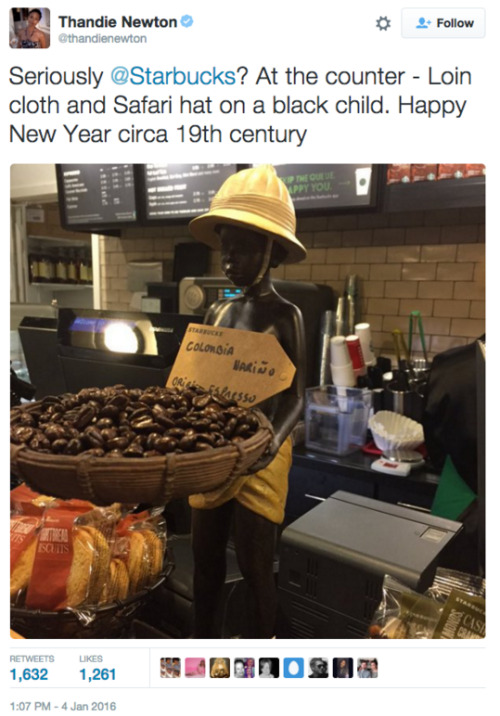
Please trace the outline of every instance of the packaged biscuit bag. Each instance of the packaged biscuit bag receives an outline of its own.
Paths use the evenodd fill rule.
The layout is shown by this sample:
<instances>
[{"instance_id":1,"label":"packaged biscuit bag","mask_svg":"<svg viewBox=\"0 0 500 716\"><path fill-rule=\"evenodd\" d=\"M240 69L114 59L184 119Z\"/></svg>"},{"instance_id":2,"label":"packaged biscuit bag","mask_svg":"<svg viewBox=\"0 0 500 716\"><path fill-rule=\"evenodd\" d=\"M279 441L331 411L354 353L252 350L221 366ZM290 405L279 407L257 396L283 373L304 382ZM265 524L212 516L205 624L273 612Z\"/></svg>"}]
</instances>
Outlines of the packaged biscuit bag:
<instances>
[{"instance_id":1,"label":"packaged biscuit bag","mask_svg":"<svg viewBox=\"0 0 500 716\"><path fill-rule=\"evenodd\" d=\"M166 530L165 519L155 512L144 511L140 513L128 515L120 521L117 527L113 557L121 560L126 567L129 579L129 596L133 595L154 584L158 579L162 571L164 555L166 547Z\"/></svg>"},{"instance_id":2,"label":"packaged biscuit bag","mask_svg":"<svg viewBox=\"0 0 500 716\"><path fill-rule=\"evenodd\" d=\"M10 491L10 504L11 514L41 515L46 507L52 507L58 504L59 500L54 497L43 495L32 490L24 483Z\"/></svg>"},{"instance_id":3,"label":"packaged biscuit bag","mask_svg":"<svg viewBox=\"0 0 500 716\"><path fill-rule=\"evenodd\" d=\"M486 598L486 580L482 577L446 568L438 567L432 584L426 592L426 595L440 602L444 603L453 591L459 591L464 594L474 597Z\"/></svg>"},{"instance_id":4,"label":"packaged biscuit bag","mask_svg":"<svg viewBox=\"0 0 500 716\"><path fill-rule=\"evenodd\" d=\"M368 633L371 638L406 639L477 639L485 637L485 583L481 578L451 570L438 568L433 584L424 594L417 593L387 574L384 578L382 600L375 614Z\"/></svg>"},{"instance_id":5,"label":"packaged biscuit bag","mask_svg":"<svg viewBox=\"0 0 500 716\"><path fill-rule=\"evenodd\" d=\"M92 503L81 500L73 499L61 503L62 509L69 509L77 511L81 513L77 523L81 526L97 528L112 546L114 540L115 530L118 523L122 516L122 507L118 502L106 507L98 507Z\"/></svg>"},{"instance_id":6,"label":"packaged biscuit bag","mask_svg":"<svg viewBox=\"0 0 500 716\"><path fill-rule=\"evenodd\" d=\"M108 573L111 550L107 540L103 533L96 527L78 523L81 513L74 505L72 509L59 507L45 510L43 522L37 537L33 566L26 595L25 606L30 609L37 609L50 611L68 608L81 608L97 605ZM85 506L79 505L80 509L87 511Z\"/></svg>"},{"instance_id":7,"label":"packaged biscuit bag","mask_svg":"<svg viewBox=\"0 0 500 716\"><path fill-rule=\"evenodd\" d=\"M30 515L15 515L10 518L10 598L13 603L18 604L22 602L31 577L35 556L38 532L42 524L42 516Z\"/></svg>"},{"instance_id":8,"label":"packaged biscuit bag","mask_svg":"<svg viewBox=\"0 0 500 716\"><path fill-rule=\"evenodd\" d=\"M485 637L486 629L485 607L486 587L485 580L481 577L464 573L454 570L438 568L432 585L425 594L443 605L441 614L433 635L433 639L479 639Z\"/></svg>"},{"instance_id":9,"label":"packaged biscuit bag","mask_svg":"<svg viewBox=\"0 0 500 716\"><path fill-rule=\"evenodd\" d=\"M101 605L118 601L123 601L129 596L130 582L128 571L124 561L114 556L110 561L108 573L102 590L99 599Z\"/></svg>"},{"instance_id":10,"label":"packaged biscuit bag","mask_svg":"<svg viewBox=\"0 0 500 716\"><path fill-rule=\"evenodd\" d=\"M374 638L397 639L428 639L432 637L441 613L442 606L427 596L415 592L391 576L385 574L382 591L382 599L376 611L369 629L369 637Z\"/></svg>"}]
</instances>

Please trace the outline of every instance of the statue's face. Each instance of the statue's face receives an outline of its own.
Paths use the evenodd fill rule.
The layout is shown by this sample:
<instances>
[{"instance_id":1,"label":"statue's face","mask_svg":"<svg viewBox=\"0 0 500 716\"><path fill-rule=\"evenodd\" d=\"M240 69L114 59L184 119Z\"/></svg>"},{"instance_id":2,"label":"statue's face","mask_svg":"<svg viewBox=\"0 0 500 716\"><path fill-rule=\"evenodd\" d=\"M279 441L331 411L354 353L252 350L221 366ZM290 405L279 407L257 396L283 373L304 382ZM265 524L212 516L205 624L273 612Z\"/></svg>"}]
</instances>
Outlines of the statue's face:
<instances>
[{"instance_id":1,"label":"statue's face","mask_svg":"<svg viewBox=\"0 0 500 716\"><path fill-rule=\"evenodd\" d=\"M236 286L243 287L251 286L257 278L262 267L267 241L265 236L248 229L227 225L221 225L219 232L221 243L221 267L224 273Z\"/></svg>"}]
</instances>

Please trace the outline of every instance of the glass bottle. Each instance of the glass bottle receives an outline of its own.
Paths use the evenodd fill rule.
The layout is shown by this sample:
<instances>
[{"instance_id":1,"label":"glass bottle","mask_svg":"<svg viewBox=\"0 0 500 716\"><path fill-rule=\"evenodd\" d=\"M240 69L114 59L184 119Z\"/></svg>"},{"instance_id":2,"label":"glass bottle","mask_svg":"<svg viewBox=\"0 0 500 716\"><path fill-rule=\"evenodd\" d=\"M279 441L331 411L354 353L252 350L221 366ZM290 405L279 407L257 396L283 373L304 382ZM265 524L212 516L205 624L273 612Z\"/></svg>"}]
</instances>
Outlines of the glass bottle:
<instances>
[{"instance_id":1,"label":"glass bottle","mask_svg":"<svg viewBox=\"0 0 500 716\"><path fill-rule=\"evenodd\" d=\"M56 266L55 277L55 282L60 283L68 283L68 263L63 253L62 249L58 249L56 255L55 262Z\"/></svg>"},{"instance_id":2,"label":"glass bottle","mask_svg":"<svg viewBox=\"0 0 500 716\"><path fill-rule=\"evenodd\" d=\"M34 253L30 253L28 257L29 275L29 279L30 283L40 283L40 265L39 267L40 258L39 254Z\"/></svg>"},{"instance_id":3,"label":"glass bottle","mask_svg":"<svg viewBox=\"0 0 500 716\"><path fill-rule=\"evenodd\" d=\"M67 264L67 279L68 283L73 284L77 284L78 282L77 263L75 253L74 251L68 251L66 260Z\"/></svg>"}]
</instances>

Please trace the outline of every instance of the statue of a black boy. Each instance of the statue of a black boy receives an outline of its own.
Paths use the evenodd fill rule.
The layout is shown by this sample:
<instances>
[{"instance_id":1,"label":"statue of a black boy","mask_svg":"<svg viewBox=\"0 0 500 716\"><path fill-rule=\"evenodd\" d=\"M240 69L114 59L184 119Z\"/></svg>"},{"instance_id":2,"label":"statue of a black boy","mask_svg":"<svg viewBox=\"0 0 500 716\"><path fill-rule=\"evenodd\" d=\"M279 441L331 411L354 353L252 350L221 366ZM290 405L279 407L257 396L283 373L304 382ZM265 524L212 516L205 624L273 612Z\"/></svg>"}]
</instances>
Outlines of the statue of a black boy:
<instances>
[{"instance_id":1,"label":"statue of a black boy","mask_svg":"<svg viewBox=\"0 0 500 716\"><path fill-rule=\"evenodd\" d=\"M295 235L296 222L294 208L286 186L270 164L241 171L228 178L212 201L209 212L194 219L189 225L194 238L221 250L221 265L224 273L243 292L233 299L215 302L204 317L207 324L271 334L275 336L296 368L293 382L289 388L259 405L273 425L275 436L269 450L253 468L253 474L237 478L228 488L191 496L192 518L192 538L194 557L195 638L215 638L213 621L225 578L225 553L231 522L239 567L248 586L247 617L249 633L243 635L253 638L271 638L275 632L276 604L273 564L277 527L283 520L292 455L290 432L298 420L303 405L305 362L305 342L302 316L298 308L278 295L271 282L270 269L284 263L298 262L306 256L306 251Z\"/></svg>"}]
</instances>

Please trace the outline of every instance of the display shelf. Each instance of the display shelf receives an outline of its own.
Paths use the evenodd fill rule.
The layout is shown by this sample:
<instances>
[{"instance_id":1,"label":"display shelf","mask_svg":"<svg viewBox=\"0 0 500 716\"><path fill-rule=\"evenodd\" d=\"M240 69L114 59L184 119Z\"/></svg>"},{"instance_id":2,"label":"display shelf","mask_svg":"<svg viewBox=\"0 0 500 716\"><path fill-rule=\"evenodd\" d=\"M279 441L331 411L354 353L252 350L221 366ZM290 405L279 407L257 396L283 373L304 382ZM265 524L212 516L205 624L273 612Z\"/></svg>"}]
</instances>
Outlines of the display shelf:
<instances>
[{"instance_id":1,"label":"display shelf","mask_svg":"<svg viewBox=\"0 0 500 716\"><path fill-rule=\"evenodd\" d=\"M38 241L50 243L61 246L65 246L77 248L85 248L90 247L90 240L72 238L52 237L29 234L27 237L28 241Z\"/></svg>"},{"instance_id":2,"label":"display shelf","mask_svg":"<svg viewBox=\"0 0 500 716\"><path fill-rule=\"evenodd\" d=\"M45 288L54 291L60 290L61 291L89 289L93 288L93 284L75 284L53 283L44 283L31 282L29 285L33 287L41 288Z\"/></svg>"},{"instance_id":3,"label":"display shelf","mask_svg":"<svg viewBox=\"0 0 500 716\"><path fill-rule=\"evenodd\" d=\"M485 206L485 177L475 177L467 179L454 179L390 185L385 187L382 211L387 212L397 212L431 210L455 209Z\"/></svg>"}]
</instances>

